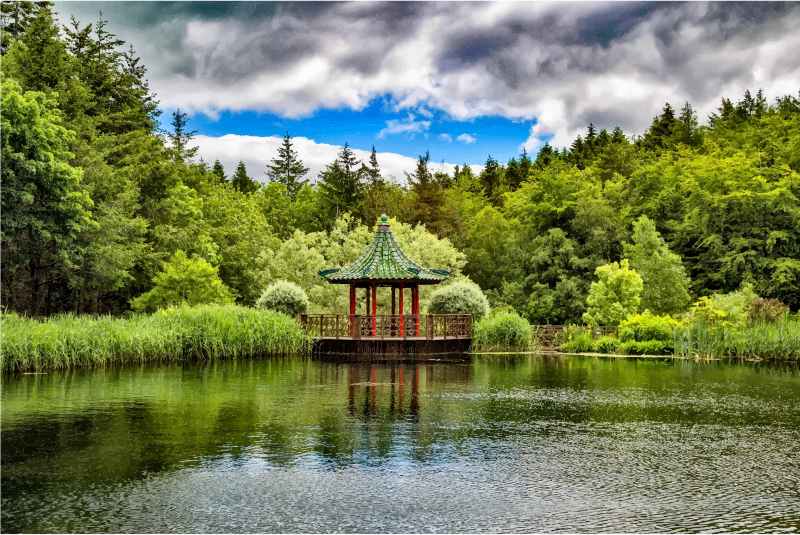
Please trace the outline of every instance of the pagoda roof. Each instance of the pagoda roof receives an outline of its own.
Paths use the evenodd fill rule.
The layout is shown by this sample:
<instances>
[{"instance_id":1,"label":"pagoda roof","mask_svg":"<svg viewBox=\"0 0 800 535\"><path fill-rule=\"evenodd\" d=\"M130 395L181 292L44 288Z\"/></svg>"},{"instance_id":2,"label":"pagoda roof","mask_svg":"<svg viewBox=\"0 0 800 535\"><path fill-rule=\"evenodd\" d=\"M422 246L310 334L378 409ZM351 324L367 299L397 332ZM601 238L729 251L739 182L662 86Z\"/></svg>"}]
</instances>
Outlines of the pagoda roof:
<instances>
[{"instance_id":1,"label":"pagoda roof","mask_svg":"<svg viewBox=\"0 0 800 535\"><path fill-rule=\"evenodd\" d=\"M396 242L388 224L388 217L383 215L371 243L357 260L344 268L337 268L320 271L317 273L331 283L348 284L367 281L372 282L382 281L411 282L422 284L436 284L446 279L451 271L425 268L410 259Z\"/></svg>"}]
</instances>

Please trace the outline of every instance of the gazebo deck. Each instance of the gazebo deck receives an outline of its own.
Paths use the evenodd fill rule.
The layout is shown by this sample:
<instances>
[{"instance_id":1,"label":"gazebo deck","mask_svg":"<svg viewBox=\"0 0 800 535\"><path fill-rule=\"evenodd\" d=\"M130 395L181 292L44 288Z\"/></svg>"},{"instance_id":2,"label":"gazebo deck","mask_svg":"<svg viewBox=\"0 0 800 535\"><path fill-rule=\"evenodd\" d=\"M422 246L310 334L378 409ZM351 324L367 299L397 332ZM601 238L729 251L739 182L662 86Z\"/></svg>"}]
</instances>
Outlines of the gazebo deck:
<instances>
[{"instance_id":1,"label":"gazebo deck","mask_svg":"<svg viewBox=\"0 0 800 535\"><path fill-rule=\"evenodd\" d=\"M314 351L318 353L387 356L415 356L458 353L462 354L469 349L472 336L471 315L385 315L305 314L298 317L306 333L315 339Z\"/></svg>"}]
</instances>

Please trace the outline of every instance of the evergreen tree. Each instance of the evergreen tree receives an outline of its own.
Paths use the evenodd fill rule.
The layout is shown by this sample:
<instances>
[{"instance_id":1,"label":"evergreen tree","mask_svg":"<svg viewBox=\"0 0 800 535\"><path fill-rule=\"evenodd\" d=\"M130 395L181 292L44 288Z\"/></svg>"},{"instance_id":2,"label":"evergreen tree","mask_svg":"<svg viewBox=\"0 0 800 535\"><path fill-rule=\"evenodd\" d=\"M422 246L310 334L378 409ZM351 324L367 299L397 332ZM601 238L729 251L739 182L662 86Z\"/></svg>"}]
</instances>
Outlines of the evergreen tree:
<instances>
[{"instance_id":1,"label":"evergreen tree","mask_svg":"<svg viewBox=\"0 0 800 535\"><path fill-rule=\"evenodd\" d=\"M212 168L211 172L219 178L219 183L223 183L227 182L227 177L224 172L224 168L219 159L216 159Z\"/></svg>"},{"instance_id":2,"label":"evergreen tree","mask_svg":"<svg viewBox=\"0 0 800 535\"><path fill-rule=\"evenodd\" d=\"M270 181L280 183L285 186L290 197L295 199L299 191L308 181L302 178L307 174L309 168L304 166L302 161L298 157L297 153L292 147L291 138L288 132L284 136L283 144L278 148L278 157L271 160L273 165L268 165L267 174Z\"/></svg>"},{"instance_id":3,"label":"evergreen tree","mask_svg":"<svg viewBox=\"0 0 800 535\"><path fill-rule=\"evenodd\" d=\"M368 175L370 183L374 184L382 180L375 147L373 144L371 151L369 162Z\"/></svg>"},{"instance_id":4,"label":"evergreen tree","mask_svg":"<svg viewBox=\"0 0 800 535\"><path fill-rule=\"evenodd\" d=\"M553 149L549 142L546 142L544 146L540 150L532 166L541 170L549 166L551 162L558 158L558 152Z\"/></svg>"},{"instance_id":5,"label":"evergreen tree","mask_svg":"<svg viewBox=\"0 0 800 535\"><path fill-rule=\"evenodd\" d=\"M26 32L32 20L43 10L52 15L50 8L54 5L49 1L38 2L24 1L2 1L1 8L0 23L1 31L0 53L4 55L6 53L13 42L18 42L21 35Z\"/></svg>"},{"instance_id":6,"label":"evergreen tree","mask_svg":"<svg viewBox=\"0 0 800 535\"><path fill-rule=\"evenodd\" d=\"M171 124L173 128L173 133L168 135L172 143L172 149L178 161L189 161L197 154L198 147L190 148L188 147L197 131L191 131L187 129L188 120L188 114L180 112L180 107L173 114L173 118ZM240 166L244 166L240 161ZM237 174L239 170L237 167Z\"/></svg>"},{"instance_id":7,"label":"evergreen tree","mask_svg":"<svg viewBox=\"0 0 800 535\"><path fill-rule=\"evenodd\" d=\"M329 228L341 213L349 213L355 218L364 219L364 207L365 179L363 167L357 170L356 166L361 163L346 143L338 154L336 160L320 173L319 177L320 203L325 219L324 225Z\"/></svg>"},{"instance_id":8,"label":"evergreen tree","mask_svg":"<svg viewBox=\"0 0 800 535\"><path fill-rule=\"evenodd\" d=\"M444 217L444 210L445 198L441 185L434 180L428 168L430 157L429 151L423 156L419 156L415 173L407 176L410 184L412 193L414 194L411 213L412 221L424 225L431 232L438 235L441 233Z\"/></svg>"},{"instance_id":9,"label":"evergreen tree","mask_svg":"<svg viewBox=\"0 0 800 535\"><path fill-rule=\"evenodd\" d=\"M232 186L237 190L243 193L256 193L260 188L259 184L252 178L247 175L246 167L241 159L231 180Z\"/></svg>"},{"instance_id":10,"label":"evergreen tree","mask_svg":"<svg viewBox=\"0 0 800 535\"><path fill-rule=\"evenodd\" d=\"M675 141L683 143L692 146L698 145L702 139L698 130L698 122L697 117L690 103L687 101L681 111L675 127L674 134Z\"/></svg>"},{"instance_id":11,"label":"evergreen tree","mask_svg":"<svg viewBox=\"0 0 800 535\"><path fill-rule=\"evenodd\" d=\"M505 190L504 185L504 169L500 166L498 162L489 155L487 158L485 166L479 177L482 185L487 196L494 205L501 205L502 194Z\"/></svg>"},{"instance_id":12,"label":"evergreen tree","mask_svg":"<svg viewBox=\"0 0 800 535\"><path fill-rule=\"evenodd\" d=\"M674 110L670 104L666 102L661 115L655 118L651 126L645 134L641 144L647 149L651 150L667 148L673 136L677 122L675 115Z\"/></svg>"},{"instance_id":13,"label":"evergreen tree","mask_svg":"<svg viewBox=\"0 0 800 535\"><path fill-rule=\"evenodd\" d=\"M622 130L619 126L616 126L613 131L612 133L611 142L614 143L621 143L625 141L626 141L626 139Z\"/></svg>"}]
</instances>

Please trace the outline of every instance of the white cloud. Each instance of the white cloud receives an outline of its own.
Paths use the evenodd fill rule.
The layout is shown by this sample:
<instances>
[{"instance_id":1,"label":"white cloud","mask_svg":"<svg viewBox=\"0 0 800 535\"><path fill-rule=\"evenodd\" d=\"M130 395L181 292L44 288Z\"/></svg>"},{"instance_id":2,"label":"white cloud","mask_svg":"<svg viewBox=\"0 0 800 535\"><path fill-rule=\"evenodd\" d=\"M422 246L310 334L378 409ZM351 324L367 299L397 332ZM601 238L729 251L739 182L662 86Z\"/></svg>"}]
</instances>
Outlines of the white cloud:
<instances>
[{"instance_id":1,"label":"white cloud","mask_svg":"<svg viewBox=\"0 0 800 535\"><path fill-rule=\"evenodd\" d=\"M438 137L440 140L448 142L452 142L452 137L450 134L444 133L442 135L441 133Z\"/></svg>"},{"instance_id":2,"label":"white cloud","mask_svg":"<svg viewBox=\"0 0 800 535\"><path fill-rule=\"evenodd\" d=\"M386 122L387 126L378 133L377 138L383 138L388 134L410 134L412 138L415 133L420 133L429 129L432 121L415 121L415 116L409 112L407 119L389 120Z\"/></svg>"},{"instance_id":3,"label":"white cloud","mask_svg":"<svg viewBox=\"0 0 800 535\"><path fill-rule=\"evenodd\" d=\"M719 103L722 96L738 100L746 89L763 88L769 100L800 89L800 55L786 52L800 49L800 5L789 3L650 3L634 9L618 3L580 3L580 9L564 3L346 3L340 4L280 3L274 13L257 20L231 10L229 16L169 15L135 29L124 13L138 9L136 2L108 5L123 14L112 18L110 28L139 49L148 68L150 83L164 107L207 113L213 117L224 111L259 110L291 118L309 116L321 108L361 110L377 98L390 96L389 108L429 119L431 110L440 110L461 121L490 115L537 121L524 145L532 150L551 137L553 146L566 146L592 122L599 128L622 127L628 135L642 133L667 100L677 107L690 100L702 121ZM407 119L389 121L379 136L425 134L432 123L410 115ZM85 18L95 14L91 3L68 2L62 9L82 10ZM191 11L194 3L182 3L180 8ZM613 39L602 38L614 27Z\"/></svg>"},{"instance_id":4,"label":"white cloud","mask_svg":"<svg viewBox=\"0 0 800 535\"><path fill-rule=\"evenodd\" d=\"M468 133L464 133L460 135L459 135L456 139L465 143L466 144L471 144L476 142L474 135L466 134Z\"/></svg>"},{"instance_id":5,"label":"white cloud","mask_svg":"<svg viewBox=\"0 0 800 535\"><path fill-rule=\"evenodd\" d=\"M282 137L276 136L265 137L228 134L220 137L196 136L194 146L198 147L198 158L202 157L205 162L212 163L218 158L223 165L227 175L231 176L240 160L244 162L249 175L262 183L267 181L266 167L277 154L278 148L283 141ZM295 137L291 139L299 157L310 170L306 178L311 182L315 182L319 173L335 160L341 146L319 143L305 137ZM405 172L413 172L416 166L417 159L395 153L378 152L377 157L382 175L387 178L393 176L401 183L405 183ZM352 149L357 158L365 162L369 160L370 152L358 149ZM454 164L444 163L444 168L449 174L453 172ZM470 165L477 174L483 169L483 165ZM442 163L431 164L431 169L439 170Z\"/></svg>"}]
</instances>

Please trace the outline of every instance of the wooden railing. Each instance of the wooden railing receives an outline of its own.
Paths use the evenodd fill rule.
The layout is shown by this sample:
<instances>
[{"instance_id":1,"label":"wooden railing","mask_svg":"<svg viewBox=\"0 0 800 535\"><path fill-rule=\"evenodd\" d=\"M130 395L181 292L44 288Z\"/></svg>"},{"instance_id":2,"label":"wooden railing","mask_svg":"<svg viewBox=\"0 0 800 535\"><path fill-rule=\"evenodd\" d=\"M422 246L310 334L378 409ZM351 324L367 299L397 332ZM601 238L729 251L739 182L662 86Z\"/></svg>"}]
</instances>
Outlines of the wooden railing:
<instances>
[{"instance_id":1,"label":"wooden railing","mask_svg":"<svg viewBox=\"0 0 800 535\"><path fill-rule=\"evenodd\" d=\"M357 315L335 314L300 314L297 319L308 335L319 338L353 339L374 338L394 338L455 339L472 338L471 315Z\"/></svg>"},{"instance_id":2,"label":"wooden railing","mask_svg":"<svg viewBox=\"0 0 800 535\"><path fill-rule=\"evenodd\" d=\"M570 326L566 325L536 325L532 327L532 333L535 340L538 339L538 342L541 347L555 347L562 344L564 340L565 332ZM591 329L591 335L594 340L607 336L618 338L618 326L575 326L576 328L587 329Z\"/></svg>"}]
</instances>

